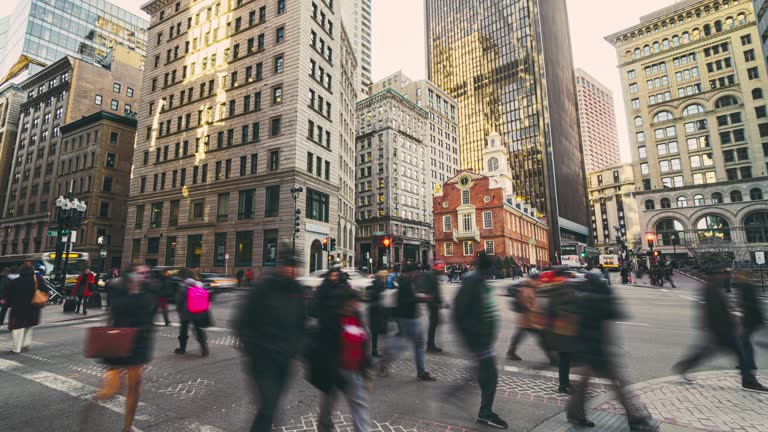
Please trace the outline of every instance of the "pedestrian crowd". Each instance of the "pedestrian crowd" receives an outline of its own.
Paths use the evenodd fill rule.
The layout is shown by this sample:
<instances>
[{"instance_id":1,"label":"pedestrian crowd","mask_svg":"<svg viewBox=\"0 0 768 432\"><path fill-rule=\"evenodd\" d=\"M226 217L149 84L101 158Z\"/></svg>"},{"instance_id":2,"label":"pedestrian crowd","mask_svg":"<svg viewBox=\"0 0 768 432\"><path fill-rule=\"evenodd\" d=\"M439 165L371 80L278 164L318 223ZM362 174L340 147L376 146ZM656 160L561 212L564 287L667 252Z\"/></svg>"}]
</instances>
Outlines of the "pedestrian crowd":
<instances>
[{"instance_id":1,"label":"pedestrian crowd","mask_svg":"<svg viewBox=\"0 0 768 432\"><path fill-rule=\"evenodd\" d=\"M461 286L451 303L442 296L439 273L409 264L390 273L380 270L364 293L352 288L339 266L329 269L319 287L310 293L294 277L301 262L288 247L281 249L275 267L255 277L251 272L237 275L238 285L247 287L247 295L236 318L234 330L260 405L249 429L253 432L271 432L278 405L289 381L293 360L304 360L307 381L322 394L317 425L319 432L330 432L334 427L330 414L340 394L348 401L354 432L369 432L371 423L369 399L375 377L386 378L399 355L407 348L413 352L415 379L426 383L438 380L428 369L425 353L442 353L436 338L443 309L450 309L451 320L475 365L481 400L475 422L505 430L509 425L493 409L498 382L497 345L501 317L489 279L494 277L494 261L483 252L478 254L471 270L460 273ZM567 409L567 420L578 427L595 427L586 412L586 397L592 376L608 378L626 411L630 431L652 431L657 429L647 409L629 393L615 357L610 323L627 317L605 273L564 268L540 269L533 266L512 297L512 310L518 314L518 327L505 354L507 359L519 362L518 347L526 335L534 336L551 364L559 368L559 392L571 396ZM187 355L190 326L204 358L209 355L206 330L213 323L210 296L200 278L199 269L180 269L173 275L166 269L154 275L147 265L132 265L124 275L110 280L106 287L109 312L108 326L89 329L85 356L101 360L107 366L101 387L92 399L93 403L114 397L125 383L126 404L123 431L131 431L139 401L143 373L153 354L154 318L160 311L165 325L170 325L169 302L175 302L179 323L177 355ZM724 269L711 269L713 275L703 289L703 324L707 336L673 369L683 375L720 350L736 355L744 390L768 392L757 380L752 335L765 323L754 284L739 276L733 286L740 293L741 325L733 319L723 288L729 278ZM38 325L47 294L46 284L30 263L0 272L0 327L9 311L9 329L13 332L14 354L30 347L33 326ZM85 269L70 292L72 310L86 314L91 297L99 293L93 273ZM572 386L569 372L576 363L585 369L580 382ZM428 313L426 329L421 316L422 304Z\"/></svg>"}]
</instances>

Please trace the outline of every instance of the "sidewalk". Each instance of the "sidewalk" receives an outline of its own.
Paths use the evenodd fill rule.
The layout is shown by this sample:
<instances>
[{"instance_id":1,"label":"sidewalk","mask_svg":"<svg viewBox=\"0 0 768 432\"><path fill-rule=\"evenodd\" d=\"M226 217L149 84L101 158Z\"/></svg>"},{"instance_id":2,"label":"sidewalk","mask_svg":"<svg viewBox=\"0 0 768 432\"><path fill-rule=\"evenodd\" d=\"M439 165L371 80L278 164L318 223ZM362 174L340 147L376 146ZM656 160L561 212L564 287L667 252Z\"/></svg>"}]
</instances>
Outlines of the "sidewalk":
<instances>
[{"instance_id":1,"label":"sidewalk","mask_svg":"<svg viewBox=\"0 0 768 432\"><path fill-rule=\"evenodd\" d=\"M653 417L659 424L661 432L720 432L731 431L754 432L764 431L768 420L768 395L741 390L739 374L732 371L700 372L689 376L695 381L687 384L677 376L668 377L629 386L629 390L643 401ZM610 432L629 431L623 408L614 398L614 394L610 392L593 398L588 405L588 418L596 423L596 430ZM585 430L571 426L567 421L565 411L534 428L533 432L567 432ZM764 383L768 378L763 376Z\"/></svg>"}]
</instances>

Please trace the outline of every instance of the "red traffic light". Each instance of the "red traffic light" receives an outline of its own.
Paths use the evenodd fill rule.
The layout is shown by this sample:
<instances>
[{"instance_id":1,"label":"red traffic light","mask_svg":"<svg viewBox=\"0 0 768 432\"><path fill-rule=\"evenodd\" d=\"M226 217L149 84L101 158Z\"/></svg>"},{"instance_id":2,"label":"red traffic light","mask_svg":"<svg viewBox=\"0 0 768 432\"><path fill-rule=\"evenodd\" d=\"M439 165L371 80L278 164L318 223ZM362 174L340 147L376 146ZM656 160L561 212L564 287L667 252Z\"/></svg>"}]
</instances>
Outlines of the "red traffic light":
<instances>
[{"instance_id":1,"label":"red traffic light","mask_svg":"<svg viewBox=\"0 0 768 432\"><path fill-rule=\"evenodd\" d=\"M385 237L382 241L382 245L385 247L389 247L391 244L391 239L387 237Z\"/></svg>"},{"instance_id":2,"label":"red traffic light","mask_svg":"<svg viewBox=\"0 0 768 432\"><path fill-rule=\"evenodd\" d=\"M323 237L322 243L325 245L329 244L328 243L328 239L326 236L324 239Z\"/></svg>"}]
</instances>

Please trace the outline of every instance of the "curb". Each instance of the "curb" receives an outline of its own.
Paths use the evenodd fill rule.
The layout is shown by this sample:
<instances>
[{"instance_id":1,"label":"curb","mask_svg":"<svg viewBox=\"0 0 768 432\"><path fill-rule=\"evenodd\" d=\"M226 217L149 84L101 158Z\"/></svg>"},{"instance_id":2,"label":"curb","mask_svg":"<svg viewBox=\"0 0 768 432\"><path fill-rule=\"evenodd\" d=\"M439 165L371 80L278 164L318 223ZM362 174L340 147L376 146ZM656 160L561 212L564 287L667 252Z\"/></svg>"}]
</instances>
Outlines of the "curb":
<instances>
[{"instance_id":1,"label":"curb","mask_svg":"<svg viewBox=\"0 0 768 432\"><path fill-rule=\"evenodd\" d=\"M548 419L534 428L531 432L565 432L575 427L568 422L566 409ZM626 387L629 392L634 393L648 387L681 380L679 375L674 375L634 384ZM604 404L617 399L613 391L609 391L589 400L586 404L586 409L587 413ZM659 427L659 431L664 432L701 432L700 429L691 428L665 423L660 423ZM710 378L733 374L732 370L721 370L719 371L709 371L689 374L689 378Z\"/></svg>"},{"instance_id":2,"label":"curb","mask_svg":"<svg viewBox=\"0 0 768 432\"><path fill-rule=\"evenodd\" d=\"M692 275L689 273L679 270L675 269L675 271L687 277L700 283L705 283L707 282L702 279Z\"/></svg>"}]
</instances>

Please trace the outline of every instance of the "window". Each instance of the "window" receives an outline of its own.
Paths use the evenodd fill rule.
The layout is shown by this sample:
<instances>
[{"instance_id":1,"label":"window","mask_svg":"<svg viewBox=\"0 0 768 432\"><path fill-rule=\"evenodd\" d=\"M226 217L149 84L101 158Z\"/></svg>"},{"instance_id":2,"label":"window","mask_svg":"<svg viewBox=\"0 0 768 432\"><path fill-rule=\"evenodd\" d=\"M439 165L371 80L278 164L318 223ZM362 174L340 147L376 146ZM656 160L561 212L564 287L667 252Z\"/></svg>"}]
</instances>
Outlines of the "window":
<instances>
[{"instance_id":1,"label":"window","mask_svg":"<svg viewBox=\"0 0 768 432\"><path fill-rule=\"evenodd\" d=\"M683 116L688 116L698 114L706 112L705 111L703 106L698 104L691 104L686 107L683 112Z\"/></svg>"},{"instance_id":2,"label":"window","mask_svg":"<svg viewBox=\"0 0 768 432\"><path fill-rule=\"evenodd\" d=\"M275 171L279 169L279 151L277 150L271 150L270 153L269 170L271 171Z\"/></svg>"},{"instance_id":3,"label":"window","mask_svg":"<svg viewBox=\"0 0 768 432\"><path fill-rule=\"evenodd\" d=\"M113 99L112 98L110 108L113 110L117 111L119 107L119 103L117 100Z\"/></svg>"},{"instance_id":4,"label":"window","mask_svg":"<svg viewBox=\"0 0 768 432\"><path fill-rule=\"evenodd\" d=\"M120 135L116 132L110 132L109 144L114 145L118 144L119 136Z\"/></svg>"},{"instance_id":5,"label":"window","mask_svg":"<svg viewBox=\"0 0 768 432\"><path fill-rule=\"evenodd\" d=\"M453 256L454 252L454 247L453 249L454 244L452 243L446 243L444 244L445 256Z\"/></svg>"},{"instance_id":6,"label":"window","mask_svg":"<svg viewBox=\"0 0 768 432\"><path fill-rule=\"evenodd\" d=\"M238 220L247 220L255 218L256 200L256 191L252 189L250 190L239 191L238 210Z\"/></svg>"},{"instance_id":7,"label":"window","mask_svg":"<svg viewBox=\"0 0 768 432\"><path fill-rule=\"evenodd\" d=\"M110 203L107 201L102 201L100 202L99 213L99 217L103 218L107 218L109 217L109 213ZM32 214L34 213L34 204L31 204L29 213Z\"/></svg>"},{"instance_id":8,"label":"window","mask_svg":"<svg viewBox=\"0 0 768 432\"><path fill-rule=\"evenodd\" d=\"M121 84L117 83L113 83L113 92L118 93L120 93L121 89Z\"/></svg>"},{"instance_id":9,"label":"window","mask_svg":"<svg viewBox=\"0 0 768 432\"><path fill-rule=\"evenodd\" d=\"M236 232L235 239L235 261L234 265L238 267L247 267L252 265L253 257L253 243L254 231L242 231L240 232Z\"/></svg>"},{"instance_id":10,"label":"window","mask_svg":"<svg viewBox=\"0 0 768 432\"><path fill-rule=\"evenodd\" d=\"M754 80L759 79L759 72L757 67L747 68L748 77L750 80Z\"/></svg>"},{"instance_id":11,"label":"window","mask_svg":"<svg viewBox=\"0 0 768 432\"><path fill-rule=\"evenodd\" d=\"M443 231L447 233L448 232L452 232L452 218L450 215L447 215L443 216Z\"/></svg>"},{"instance_id":12,"label":"window","mask_svg":"<svg viewBox=\"0 0 768 432\"><path fill-rule=\"evenodd\" d=\"M217 210L217 221L225 221L228 219L229 205L229 201L230 193L222 193L218 195Z\"/></svg>"},{"instance_id":13,"label":"window","mask_svg":"<svg viewBox=\"0 0 768 432\"><path fill-rule=\"evenodd\" d=\"M494 241L490 240L486 240L484 243L485 247L485 251L487 255L493 255L495 254L494 247Z\"/></svg>"},{"instance_id":14,"label":"window","mask_svg":"<svg viewBox=\"0 0 768 432\"><path fill-rule=\"evenodd\" d=\"M285 0L277 0L277 14L281 14L285 12L286 8L286 4Z\"/></svg>"},{"instance_id":15,"label":"window","mask_svg":"<svg viewBox=\"0 0 768 432\"><path fill-rule=\"evenodd\" d=\"M310 189L307 189L306 217L310 219L325 222L329 222L329 197L327 194Z\"/></svg>"},{"instance_id":16,"label":"window","mask_svg":"<svg viewBox=\"0 0 768 432\"><path fill-rule=\"evenodd\" d=\"M267 267L274 267L277 263L278 229L271 229L269 230L264 230L263 239L262 262L262 266Z\"/></svg>"},{"instance_id":17,"label":"window","mask_svg":"<svg viewBox=\"0 0 768 432\"><path fill-rule=\"evenodd\" d=\"M736 190L731 192L730 195L731 202L741 202L743 201L743 197L741 192Z\"/></svg>"},{"instance_id":18,"label":"window","mask_svg":"<svg viewBox=\"0 0 768 432\"><path fill-rule=\"evenodd\" d=\"M667 209L671 208L671 203L669 199L667 198L662 198L660 201L661 208L663 209Z\"/></svg>"},{"instance_id":19,"label":"window","mask_svg":"<svg viewBox=\"0 0 768 432\"><path fill-rule=\"evenodd\" d=\"M643 175L648 175L649 173L649 164L647 163L642 163L640 166L642 176Z\"/></svg>"},{"instance_id":20,"label":"window","mask_svg":"<svg viewBox=\"0 0 768 432\"><path fill-rule=\"evenodd\" d=\"M646 159L647 157L647 148L644 146L640 147L638 147L638 152L640 160L641 159Z\"/></svg>"},{"instance_id":21,"label":"window","mask_svg":"<svg viewBox=\"0 0 768 432\"><path fill-rule=\"evenodd\" d=\"M281 104L283 100L283 97L282 86L278 86L274 88L273 89L273 94L272 103L275 104Z\"/></svg>"},{"instance_id":22,"label":"window","mask_svg":"<svg viewBox=\"0 0 768 432\"><path fill-rule=\"evenodd\" d=\"M133 97L134 93L134 89L130 87L127 87L126 91L126 95L129 97Z\"/></svg>"},{"instance_id":23,"label":"window","mask_svg":"<svg viewBox=\"0 0 768 432\"><path fill-rule=\"evenodd\" d=\"M631 102L632 108L635 109L640 109L640 103L639 99L632 99Z\"/></svg>"},{"instance_id":24,"label":"window","mask_svg":"<svg viewBox=\"0 0 768 432\"><path fill-rule=\"evenodd\" d=\"M471 241L464 241L463 244L463 248L464 256L473 256L474 254L473 242Z\"/></svg>"},{"instance_id":25,"label":"window","mask_svg":"<svg viewBox=\"0 0 768 432\"><path fill-rule=\"evenodd\" d=\"M470 204L470 191L465 189L461 191L462 203L462 205L465 205Z\"/></svg>"},{"instance_id":26,"label":"window","mask_svg":"<svg viewBox=\"0 0 768 432\"><path fill-rule=\"evenodd\" d=\"M214 239L213 262L213 266L222 266L226 265L226 255L227 233L215 233Z\"/></svg>"},{"instance_id":27,"label":"window","mask_svg":"<svg viewBox=\"0 0 768 432\"><path fill-rule=\"evenodd\" d=\"M162 216L163 204L162 202L158 203L152 203L150 213L150 228L156 228L161 227L162 220Z\"/></svg>"},{"instance_id":28,"label":"window","mask_svg":"<svg viewBox=\"0 0 768 432\"><path fill-rule=\"evenodd\" d=\"M270 123L271 127L270 128L270 134L272 137L279 136L281 133L281 117L277 117L272 119Z\"/></svg>"},{"instance_id":29,"label":"window","mask_svg":"<svg viewBox=\"0 0 768 432\"><path fill-rule=\"evenodd\" d=\"M280 188L279 184L274 186L270 186L266 188L265 197L265 217L275 217L279 215L280 197Z\"/></svg>"},{"instance_id":30,"label":"window","mask_svg":"<svg viewBox=\"0 0 768 432\"><path fill-rule=\"evenodd\" d=\"M143 205L140 205L136 206L135 220L134 229L139 230L143 229L143 225L144 213L145 206Z\"/></svg>"},{"instance_id":31,"label":"window","mask_svg":"<svg viewBox=\"0 0 768 432\"><path fill-rule=\"evenodd\" d=\"M643 120L641 116L638 116L634 118L634 123L636 127L638 127L642 126L643 122Z\"/></svg>"},{"instance_id":32,"label":"window","mask_svg":"<svg viewBox=\"0 0 768 432\"><path fill-rule=\"evenodd\" d=\"M202 220L204 217L204 199L198 199L191 202L190 208L191 212L190 216L190 220Z\"/></svg>"},{"instance_id":33,"label":"window","mask_svg":"<svg viewBox=\"0 0 768 432\"><path fill-rule=\"evenodd\" d=\"M631 94L637 93L638 89L637 83L631 83L629 86L629 90Z\"/></svg>"},{"instance_id":34,"label":"window","mask_svg":"<svg viewBox=\"0 0 768 432\"><path fill-rule=\"evenodd\" d=\"M654 210L655 208L655 202L652 200L646 200L644 204L645 208L645 210Z\"/></svg>"},{"instance_id":35,"label":"window","mask_svg":"<svg viewBox=\"0 0 768 432\"><path fill-rule=\"evenodd\" d=\"M653 121L654 123L672 120L674 119L674 117L670 112L666 111L661 111L654 116Z\"/></svg>"},{"instance_id":36,"label":"window","mask_svg":"<svg viewBox=\"0 0 768 432\"><path fill-rule=\"evenodd\" d=\"M680 246L681 242L684 238L684 228L681 222L675 219L663 219L657 223L655 227L657 242L657 246Z\"/></svg>"},{"instance_id":37,"label":"window","mask_svg":"<svg viewBox=\"0 0 768 432\"><path fill-rule=\"evenodd\" d=\"M744 226L746 230L747 243L768 243L768 212L762 211L757 211L749 214L744 220Z\"/></svg>"},{"instance_id":38,"label":"window","mask_svg":"<svg viewBox=\"0 0 768 432\"><path fill-rule=\"evenodd\" d=\"M170 227L174 227L178 225L178 221L180 204L180 200L174 200L170 202L169 219L168 223Z\"/></svg>"},{"instance_id":39,"label":"window","mask_svg":"<svg viewBox=\"0 0 768 432\"><path fill-rule=\"evenodd\" d=\"M114 168L116 164L116 159L117 155L114 153L110 153L108 152L106 156L105 165L105 167L110 168Z\"/></svg>"},{"instance_id":40,"label":"window","mask_svg":"<svg viewBox=\"0 0 768 432\"><path fill-rule=\"evenodd\" d=\"M199 267L202 254L202 242L203 236L199 234L197 235L189 235L187 239L186 267L192 268L195 267Z\"/></svg>"},{"instance_id":41,"label":"window","mask_svg":"<svg viewBox=\"0 0 768 432\"><path fill-rule=\"evenodd\" d=\"M175 262L176 240L176 236L166 237L165 259L164 264L167 266L173 266Z\"/></svg>"},{"instance_id":42,"label":"window","mask_svg":"<svg viewBox=\"0 0 768 432\"><path fill-rule=\"evenodd\" d=\"M682 196L677 198L677 207L679 208L683 208L688 206L688 202L686 197L682 197Z\"/></svg>"},{"instance_id":43,"label":"window","mask_svg":"<svg viewBox=\"0 0 768 432\"><path fill-rule=\"evenodd\" d=\"M698 236L700 241L712 239L731 240L730 226L726 219L718 215L707 215L700 219L697 223L696 227L698 231Z\"/></svg>"},{"instance_id":44,"label":"window","mask_svg":"<svg viewBox=\"0 0 768 432\"><path fill-rule=\"evenodd\" d=\"M641 131L642 132L636 132L636 140L638 143L642 143L645 142L645 133Z\"/></svg>"},{"instance_id":45,"label":"window","mask_svg":"<svg viewBox=\"0 0 768 432\"><path fill-rule=\"evenodd\" d=\"M279 43L283 41L285 36L285 28L281 26L277 29L276 30L276 43Z\"/></svg>"},{"instance_id":46,"label":"window","mask_svg":"<svg viewBox=\"0 0 768 432\"><path fill-rule=\"evenodd\" d=\"M102 96L97 94L95 97L95 104L101 106L102 104L103 98Z\"/></svg>"},{"instance_id":47,"label":"window","mask_svg":"<svg viewBox=\"0 0 768 432\"><path fill-rule=\"evenodd\" d=\"M486 229L492 229L493 227L493 216L492 212L488 211L487 212L483 212L483 228Z\"/></svg>"}]
</instances>

